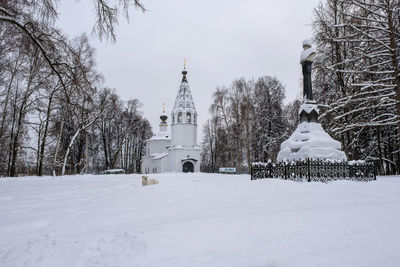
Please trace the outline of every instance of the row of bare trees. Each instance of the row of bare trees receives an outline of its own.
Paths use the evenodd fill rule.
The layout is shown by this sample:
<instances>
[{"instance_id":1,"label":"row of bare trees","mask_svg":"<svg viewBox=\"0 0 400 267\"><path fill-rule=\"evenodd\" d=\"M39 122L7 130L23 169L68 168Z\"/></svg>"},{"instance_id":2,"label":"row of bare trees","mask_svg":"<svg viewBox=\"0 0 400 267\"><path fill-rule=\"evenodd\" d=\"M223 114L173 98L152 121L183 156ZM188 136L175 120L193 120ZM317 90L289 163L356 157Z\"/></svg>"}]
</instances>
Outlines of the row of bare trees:
<instances>
[{"instance_id":1,"label":"row of bare trees","mask_svg":"<svg viewBox=\"0 0 400 267\"><path fill-rule=\"evenodd\" d=\"M0 170L0 176L17 176L21 174L56 174L96 172L109 168L124 168L129 172L140 171L140 160L143 150L143 141L151 135L150 125L140 112L141 105L138 100L132 100L125 103L111 90L104 88L102 75L96 71L93 49L89 45L88 38L84 35L74 39L69 39L53 26L57 16L56 1L48 0L29 1L25 0L0 0ZM95 26L99 36L105 35L114 38L114 28L118 13L116 7L110 6L107 1L94 1L99 16ZM130 1L120 1L119 3L125 11ZM143 8L139 1L134 1L138 7Z\"/></svg>"},{"instance_id":2,"label":"row of bare trees","mask_svg":"<svg viewBox=\"0 0 400 267\"><path fill-rule=\"evenodd\" d=\"M299 103L284 106L283 102L284 96L284 87L277 78L266 76L255 80L247 81L243 79L235 80L230 87L217 88L213 96L213 102L210 108L211 117L207 122L203 131L203 144L201 170L208 172L217 172L219 167L235 167L238 172L247 172L251 162L258 161L265 161L269 159L276 159L280 144L293 130L297 122L297 110Z\"/></svg>"}]
</instances>

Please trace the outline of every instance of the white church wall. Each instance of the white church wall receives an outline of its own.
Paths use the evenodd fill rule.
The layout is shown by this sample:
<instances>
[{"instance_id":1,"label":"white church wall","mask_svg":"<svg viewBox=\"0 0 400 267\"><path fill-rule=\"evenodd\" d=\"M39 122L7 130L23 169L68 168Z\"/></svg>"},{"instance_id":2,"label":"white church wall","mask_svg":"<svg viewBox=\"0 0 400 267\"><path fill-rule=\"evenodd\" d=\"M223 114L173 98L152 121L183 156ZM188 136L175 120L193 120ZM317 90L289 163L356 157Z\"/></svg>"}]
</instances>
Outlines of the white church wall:
<instances>
[{"instance_id":1,"label":"white church wall","mask_svg":"<svg viewBox=\"0 0 400 267\"><path fill-rule=\"evenodd\" d=\"M169 165L167 164L169 164L168 160L169 162L169 158L167 155L165 158L164 156L161 160L160 158L160 165L161 169L160 172L168 172L169 170Z\"/></svg>"},{"instance_id":2,"label":"white church wall","mask_svg":"<svg viewBox=\"0 0 400 267\"><path fill-rule=\"evenodd\" d=\"M143 158L142 165L142 174L160 173L165 172L167 171L168 167L168 157L166 156L160 159L153 159L152 155L147 157Z\"/></svg>"},{"instance_id":3,"label":"white church wall","mask_svg":"<svg viewBox=\"0 0 400 267\"><path fill-rule=\"evenodd\" d=\"M162 139L154 140L151 139L147 141L147 147L148 147L147 151L147 155L150 155L156 153L162 153L167 152L171 144L171 140L169 139Z\"/></svg>"},{"instance_id":4,"label":"white church wall","mask_svg":"<svg viewBox=\"0 0 400 267\"><path fill-rule=\"evenodd\" d=\"M150 173L158 173L162 172L161 167L161 160L159 159L157 160L153 160L153 167Z\"/></svg>"},{"instance_id":5,"label":"white church wall","mask_svg":"<svg viewBox=\"0 0 400 267\"><path fill-rule=\"evenodd\" d=\"M171 146L174 146L193 147L197 145L197 125L193 124L185 123L181 123L183 124L173 124L171 127L171 136L172 134L171 142Z\"/></svg>"},{"instance_id":6,"label":"white church wall","mask_svg":"<svg viewBox=\"0 0 400 267\"><path fill-rule=\"evenodd\" d=\"M177 172L182 172L183 163L185 159L195 159L198 161L191 161L194 165L194 171L199 173L200 169L200 149L196 148L197 149L172 148L174 149L171 149L168 156L169 160L168 164L170 168L169 172L170 171Z\"/></svg>"},{"instance_id":7,"label":"white church wall","mask_svg":"<svg viewBox=\"0 0 400 267\"><path fill-rule=\"evenodd\" d=\"M152 170L152 157L150 156L146 156L142 158L141 169L142 174L149 173L150 173L150 170Z\"/></svg>"}]
</instances>

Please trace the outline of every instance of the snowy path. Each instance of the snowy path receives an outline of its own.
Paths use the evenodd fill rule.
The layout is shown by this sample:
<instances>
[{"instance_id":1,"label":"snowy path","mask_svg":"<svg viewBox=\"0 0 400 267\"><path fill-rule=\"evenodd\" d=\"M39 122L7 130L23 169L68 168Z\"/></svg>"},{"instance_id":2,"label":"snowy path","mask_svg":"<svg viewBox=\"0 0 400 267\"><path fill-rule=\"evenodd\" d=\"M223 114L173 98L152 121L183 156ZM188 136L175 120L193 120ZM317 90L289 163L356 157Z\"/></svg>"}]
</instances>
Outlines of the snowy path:
<instances>
[{"instance_id":1,"label":"snowy path","mask_svg":"<svg viewBox=\"0 0 400 267\"><path fill-rule=\"evenodd\" d=\"M160 181L160 185L141 187L140 175L76 176L11 179L0 179L0 267L39 266L57 267L90 266L283 266L400 266L400 177L385 177L369 183L340 181L327 184L317 183L300 183L278 180L263 180L251 181L247 175L171 174L152 175Z\"/></svg>"}]
</instances>

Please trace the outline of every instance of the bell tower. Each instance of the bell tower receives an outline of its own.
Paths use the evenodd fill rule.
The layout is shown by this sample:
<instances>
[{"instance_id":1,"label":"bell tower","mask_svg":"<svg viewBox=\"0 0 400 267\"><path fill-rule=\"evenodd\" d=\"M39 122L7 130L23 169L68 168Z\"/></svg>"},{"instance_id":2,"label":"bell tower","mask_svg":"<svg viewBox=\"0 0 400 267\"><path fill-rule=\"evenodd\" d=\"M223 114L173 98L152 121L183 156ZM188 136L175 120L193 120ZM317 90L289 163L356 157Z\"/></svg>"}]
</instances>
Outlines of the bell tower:
<instances>
[{"instance_id":1,"label":"bell tower","mask_svg":"<svg viewBox=\"0 0 400 267\"><path fill-rule=\"evenodd\" d=\"M192 148L197 146L197 114L192 96L187 79L187 71L184 63L184 69L182 72L183 77L180 86L175 102L171 115L171 137L172 135L171 144L172 147L177 147Z\"/></svg>"}]
</instances>

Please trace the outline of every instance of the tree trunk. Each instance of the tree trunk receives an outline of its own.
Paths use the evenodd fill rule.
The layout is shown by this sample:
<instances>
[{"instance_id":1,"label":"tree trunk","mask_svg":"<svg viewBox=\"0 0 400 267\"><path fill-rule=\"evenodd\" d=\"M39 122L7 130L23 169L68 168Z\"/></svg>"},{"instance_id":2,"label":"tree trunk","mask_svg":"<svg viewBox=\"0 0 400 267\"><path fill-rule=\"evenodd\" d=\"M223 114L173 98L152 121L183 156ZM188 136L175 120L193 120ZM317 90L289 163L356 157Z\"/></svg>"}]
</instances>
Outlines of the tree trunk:
<instances>
[{"instance_id":1,"label":"tree trunk","mask_svg":"<svg viewBox=\"0 0 400 267\"><path fill-rule=\"evenodd\" d=\"M38 177L39 174L39 170L40 154L42 130L43 125L43 121L40 121L38 128L37 148L36 155L36 165L35 172Z\"/></svg>"},{"instance_id":2,"label":"tree trunk","mask_svg":"<svg viewBox=\"0 0 400 267\"><path fill-rule=\"evenodd\" d=\"M8 86L5 100L4 105L3 111L1 124L0 127L0 139L1 139L4 133L4 129L7 112L7 108L11 92L13 82L19 66L17 63L14 69L10 78L10 81Z\"/></svg>"},{"instance_id":3,"label":"tree trunk","mask_svg":"<svg viewBox=\"0 0 400 267\"><path fill-rule=\"evenodd\" d=\"M58 153L59 147L61 140L63 129L64 122L63 120L61 121L60 132L59 137L57 141L56 148L54 155L53 166L53 176L56 176L56 169Z\"/></svg>"},{"instance_id":4,"label":"tree trunk","mask_svg":"<svg viewBox=\"0 0 400 267\"><path fill-rule=\"evenodd\" d=\"M71 139L70 143L67 149L66 154L65 154L63 163L62 167L62 171L61 175L64 175L65 173L67 161L70 150L75 140L79 134L81 129L79 128Z\"/></svg>"},{"instance_id":5,"label":"tree trunk","mask_svg":"<svg viewBox=\"0 0 400 267\"><path fill-rule=\"evenodd\" d=\"M105 169L107 170L109 167L108 155L107 146L106 132L104 131L106 131L105 127L105 123L103 120L102 125L102 134L103 148L105 160Z\"/></svg>"},{"instance_id":6,"label":"tree trunk","mask_svg":"<svg viewBox=\"0 0 400 267\"><path fill-rule=\"evenodd\" d=\"M19 108L18 121L18 125L16 133L14 137L13 144L12 155L10 171L10 176L14 178L17 174L16 168L16 164L19 152L19 148L20 136L22 131L24 118L25 118L25 111L27 102L33 91L30 91L31 81L30 79L27 86L27 90L24 96L23 102L21 103L21 107Z\"/></svg>"},{"instance_id":7,"label":"tree trunk","mask_svg":"<svg viewBox=\"0 0 400 267\"><path fill-rule=\"evenodd\" d=\"M47 108L46 118L44 131L41 144L40 150L39 165L38 176L42 176L43 170L43 164L45 147L48 130L49 123L51 112L51 107L54 91L53 91L50 96Z\"/></svg>"}]
</instances>

